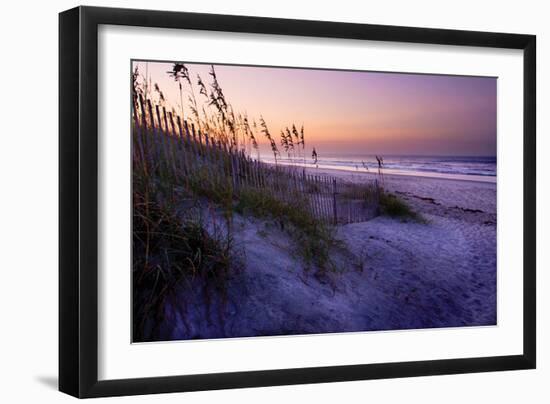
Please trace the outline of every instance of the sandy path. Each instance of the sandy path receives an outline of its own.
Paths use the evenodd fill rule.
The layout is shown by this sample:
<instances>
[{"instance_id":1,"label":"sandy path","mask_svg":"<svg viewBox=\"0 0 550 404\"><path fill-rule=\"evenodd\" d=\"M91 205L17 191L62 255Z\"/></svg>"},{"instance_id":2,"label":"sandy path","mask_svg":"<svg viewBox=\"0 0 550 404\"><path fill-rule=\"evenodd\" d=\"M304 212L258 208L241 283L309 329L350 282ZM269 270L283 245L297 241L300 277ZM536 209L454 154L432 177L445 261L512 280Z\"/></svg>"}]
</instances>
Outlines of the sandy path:
<instances>
[{"instance_id":1,"label":"sandy path","mask_svg":"<svg viewBox=\"0 0 550 404\"><path fill-rule=\"evenodd\" d=\"M386 328L388 320L391 328L405 328L494 324L496 320L496 287L495 255L489 252L495 251L495 227L424 214L430 224L398 223L392 219L381 217L375 219L366 226L362 223L346 225L341 230L342 237L356 253L363 251L367 253L367 282L383 295L375 327Z\"/></svg>"}]
</instances>

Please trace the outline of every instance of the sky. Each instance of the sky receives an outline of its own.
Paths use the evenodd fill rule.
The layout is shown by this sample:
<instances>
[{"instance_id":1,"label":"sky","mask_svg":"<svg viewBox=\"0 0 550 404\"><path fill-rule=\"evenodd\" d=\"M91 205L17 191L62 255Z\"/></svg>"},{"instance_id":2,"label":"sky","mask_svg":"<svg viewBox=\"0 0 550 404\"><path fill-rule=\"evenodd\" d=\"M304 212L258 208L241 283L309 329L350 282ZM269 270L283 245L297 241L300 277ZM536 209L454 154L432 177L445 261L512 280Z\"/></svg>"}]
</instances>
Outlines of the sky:
<instances>
[{"instance_id":1,"label":"sky","mask_svg":"<svg viewBox=\"0 0 550 404\"><path fill-rule=\"evenodd\" d=\"M304 124L307 150L314 147L325 155L420 155L496 156L497 78L482 77L326 70L247 66L214 65L218 79L226 98L237 112L246 113L250 121L263 116L272 135L279 134L282 129L295 123L298 128ZM162 90L168 103L178 112L181 107L178 83L166 73L172 69L173 63L145 62L134 62L133 69L137 66L140 76L148 75ZM207 87L211 81L209 64L185 63L195 87L195 94L199 103L206 103L206 98L199 96L196 81L199 74ZM184 114L189 114L186 98L190 88L184 84ZM267 151L267 140L261 138L260 147Z\"/></svg>"}]
</instances>

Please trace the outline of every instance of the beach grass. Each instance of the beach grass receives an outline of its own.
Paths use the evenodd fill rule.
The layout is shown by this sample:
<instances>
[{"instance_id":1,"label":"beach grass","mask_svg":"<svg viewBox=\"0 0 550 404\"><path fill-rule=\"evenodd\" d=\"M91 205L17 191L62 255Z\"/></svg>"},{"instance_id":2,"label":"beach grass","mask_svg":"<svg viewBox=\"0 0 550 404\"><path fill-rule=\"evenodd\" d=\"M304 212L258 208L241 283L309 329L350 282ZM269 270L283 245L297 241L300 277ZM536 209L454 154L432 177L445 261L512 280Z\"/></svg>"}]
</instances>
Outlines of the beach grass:
<instances>
[{"instance_id":1,"label":"beach grass","mask_svg":"<svg viewBox=\"0 0 550 404\"><path fill-rule=\"evenodd\" d=\"M169 188L163 186L163 182L136 167L133 172L133 242L132 246L133 290L133 337L136 342L150 339L155 333L155 325L160 324L166 300L173 298L181 280L201 279L224 294L227 275L238 266L238 259L234 253L232 238L229 232L213 232L208 230L201 215L192 210L182 213L178 206L181 202L189 199L190 195L181 194L177 195Z\"/></svg>"},{"instance_id":2,"label":"beach grass","mask_svg":"<svg viewBox=\"0 0 550 404\"><path fill-rule=\"evenodd\" d=\"M416 212L404 201L396 195L383 190L380 194L379 199L381 214L389 216L394 218L405 219L403 220L410 219L421 223L425 223L426 221L420 214Z\"/></svg>"}]
</instances>

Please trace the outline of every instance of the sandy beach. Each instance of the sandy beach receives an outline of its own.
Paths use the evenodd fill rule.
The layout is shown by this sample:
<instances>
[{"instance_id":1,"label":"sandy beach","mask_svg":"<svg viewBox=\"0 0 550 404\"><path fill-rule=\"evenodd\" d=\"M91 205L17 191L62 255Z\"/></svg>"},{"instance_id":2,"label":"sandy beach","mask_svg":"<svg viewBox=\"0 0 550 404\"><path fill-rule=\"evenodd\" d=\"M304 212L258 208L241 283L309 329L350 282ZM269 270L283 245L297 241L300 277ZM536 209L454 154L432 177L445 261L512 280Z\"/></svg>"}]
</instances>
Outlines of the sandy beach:
<instances>
[{"instance_id":1,"label":"sandy beach","mask_svg":"<svg viewBox=\"0 0 550 404\"><path fill-rule=\"evenodd\" d=\"M423 223L380 216L368 221L337 226L338 238L346 244L348 250L362 261L361 267L348 266L334 273L321 274L303 269L292 254L289 238L272 223L251 218L235 217L235 240L246 259L246 268L229 280L227 296L222 299L210 297L211 304L205 306L201 288L194 288L191 297L187 287L167 310L162 335L167 339L212 338L228 337L317 333L492 325L496 324L496 183L409 176L385 175L383 181L386 189L399 195L425 219ZM329 175L345 177L349 181L360 182L372 176L332 170Z\"/></svg>"}]
</instances>

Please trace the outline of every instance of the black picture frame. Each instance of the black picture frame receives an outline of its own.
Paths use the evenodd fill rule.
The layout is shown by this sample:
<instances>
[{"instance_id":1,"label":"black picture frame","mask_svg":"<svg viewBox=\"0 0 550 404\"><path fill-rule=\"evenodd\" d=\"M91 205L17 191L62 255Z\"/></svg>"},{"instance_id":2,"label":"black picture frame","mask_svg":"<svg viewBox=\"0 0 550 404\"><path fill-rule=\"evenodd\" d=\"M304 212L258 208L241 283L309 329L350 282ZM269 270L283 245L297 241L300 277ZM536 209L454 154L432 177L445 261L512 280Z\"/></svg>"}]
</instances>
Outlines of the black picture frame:
<instances>
[{"instance_id":1,"label":"black picture frame","mask_svg":"<svg viewBox=\"0 0 550 404\"><path fill-rule=\"evenodd\" d=\"M59 390L77 397L96 397L314 383L524 369L533 369L536 365L536 212L536 37L532 35L480 32L329 22L175 12L87 7L78 7L59 14L59 267ZM521 355L423 361L289 369L99 381L98 376L98 140L98 28L100 24L201 30L400 42L518 49L523 50L524 70L523 85L524 197L523 270L523 351Z\"/></svg>"}]
</instances>

